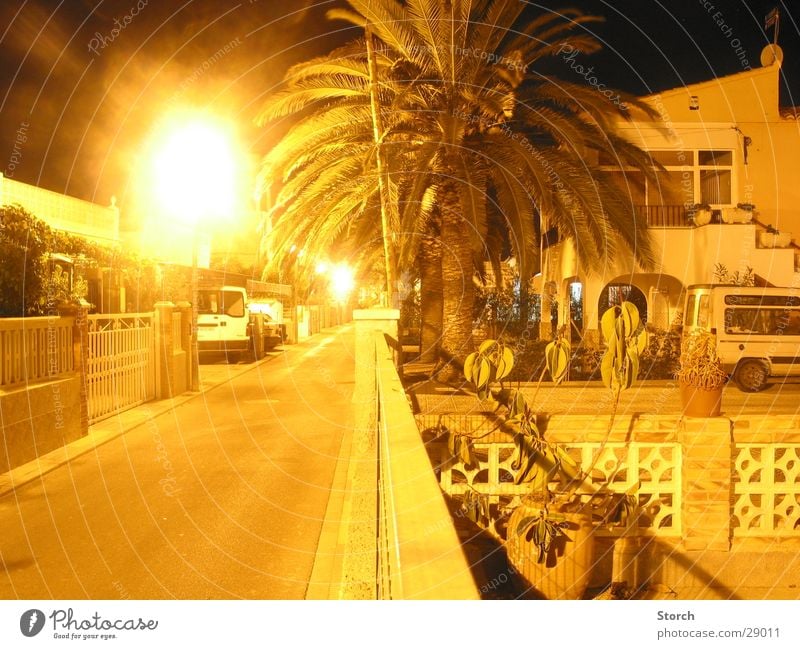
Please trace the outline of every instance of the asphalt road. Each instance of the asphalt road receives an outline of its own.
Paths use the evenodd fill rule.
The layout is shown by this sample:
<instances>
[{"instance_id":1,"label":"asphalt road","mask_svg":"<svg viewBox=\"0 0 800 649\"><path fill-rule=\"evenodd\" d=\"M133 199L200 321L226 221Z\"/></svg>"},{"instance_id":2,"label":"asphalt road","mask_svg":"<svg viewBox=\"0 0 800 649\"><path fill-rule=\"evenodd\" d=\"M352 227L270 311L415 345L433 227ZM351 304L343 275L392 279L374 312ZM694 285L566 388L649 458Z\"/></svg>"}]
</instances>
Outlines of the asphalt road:
<instances>
[{"instance_id":1,"label":"asphalt road","mask_svg":"<svg viewBox=\"0 0 800 649\"><path fill-rule=\"evenodd\" d=\"M162 599L299 599L305 596L344 431L352 426L351 401L354 373L352 328L345 328L274 355L239 376L0 498L0 597L6 599ZM225 370L212 365L211 372Z\"/></svg>"}]
</instances>

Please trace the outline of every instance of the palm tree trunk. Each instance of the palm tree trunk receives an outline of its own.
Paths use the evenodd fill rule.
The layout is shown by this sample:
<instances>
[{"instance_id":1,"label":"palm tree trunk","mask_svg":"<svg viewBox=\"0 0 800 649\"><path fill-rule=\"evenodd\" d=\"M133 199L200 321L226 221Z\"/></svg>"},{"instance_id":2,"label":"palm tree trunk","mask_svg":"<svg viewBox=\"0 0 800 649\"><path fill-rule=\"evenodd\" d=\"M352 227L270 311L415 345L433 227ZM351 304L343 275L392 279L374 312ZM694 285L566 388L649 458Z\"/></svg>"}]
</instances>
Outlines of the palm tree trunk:
<instances>
[{"instance_id":1,"label":"palm tree trunk","mask_svg":"<svg viewBox=\"0 0 800 649\"><path fill-rule=\"evenodd\" d=\"M452 382L459 379L466 356L473 351L472 333L474 294L472 249L470 235L460 211L460 202L456 187L449 181L443 188L441 197L442 227L441 231L442 251L442 261L443 315L444 323L441 346L444 365L438 370L436 378L440 381Z\"/></svg>"},{"instance_id":2,"label":"palm tree trunk","mask_svg":"<svg viewBox=\"0 0 800 649\"><path fill-rule=\"evenodd\" d=\"M442 334L443 324L442 259L442 244L438 238L426 237L420 248L419 258L420 266L420 298L421 304L420 361L425 362L435 362L439 356L439 347Z\"/></svg>"}]
</instances>

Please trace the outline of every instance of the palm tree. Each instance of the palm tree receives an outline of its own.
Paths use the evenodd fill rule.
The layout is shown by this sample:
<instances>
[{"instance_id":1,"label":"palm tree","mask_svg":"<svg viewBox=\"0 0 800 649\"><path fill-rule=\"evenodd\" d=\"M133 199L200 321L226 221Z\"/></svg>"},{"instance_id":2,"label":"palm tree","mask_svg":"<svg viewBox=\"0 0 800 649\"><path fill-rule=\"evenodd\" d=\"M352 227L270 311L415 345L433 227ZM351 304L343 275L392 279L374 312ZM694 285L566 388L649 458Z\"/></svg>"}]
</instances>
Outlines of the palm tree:
<instances>
[{"instance_id":1,"label":"palm tree","mask_svg":"<svg viewBox=\"0 0 800 649\"><path fill-rule=\"evenodd\" d=\"M394 168L401 172L390 191L396 209L389 229L411 234L396 242L399 260L415 254L421 235L435 231L440 242L444 322L440 350L446 361L438 376L452 379L472 346L475 263L485 257L496 262L498 229L503 229L524 281L539 269L539 241L544 229L557 228L561 235L571 237L587 266L599 266L623 251L630 252L645 269L653 262L649 240L626 200L626 195L593 160L599 151L613 150L621 164L637 166L652 177L650 160L644 153L614 134L613 121L626 113L593 89L534 72L537 63L563 49L589 53L600 47L581 27L598 19L573 11L547 12L528 20L524 3L517 0L347 0L354 11L334 10L328 15L366 27L380 41L377 50L381 109L385 124L384 144L396 149ZM331 206L326 220L299 217L308 236L343 232L343 223L355 215L366 218L369 205L376 205L375 144L365 127L372 124L368 106L369 71L363 41L289 71L290 86L267 103L262 119L306 111L300 122L269 156L268 170L281 160L291 160L283 194L296 218L309 205ZM423 196L435 196L437 218L414 211ZM407 210L399 209L399 196L405 192ZM642 105L628 96L628 105Z\"/></svg>"},{"instance_id":2,"label":"palm tree","mask_svg":"<svg viewBox=\"0 0 800 649\"><path fill-rule=\"evenodd\" d=\"M623 111L593 89L533 73L537 62L562 50L592 52L600 45L579 27L598 19L572 11L544 14L526 21L524 3L514 0L459 2L448 0L348 0L356 12L330 12L357 24L367 24L395 58L395 69L402 63L410 90L404 99L425 123L426 141L436 145L417 152L423 167L430 169L430 183L436 186L441 220L443 303L445 319L441 348L457 366L471 349L474 255L484 252L489 228L487 197L493 197L524 281L537 269L542 220L574 239L579 252L592 251L583 258L596 267L616 255L621 244L646 268L653 262L650 243L626 202L626 196L592 160L590 153L612 148L622 162L651 171L647 155L613 134L613 119ZM451 378L457 369L450 365L439 376Z\"/></svg>"}]
</instances>

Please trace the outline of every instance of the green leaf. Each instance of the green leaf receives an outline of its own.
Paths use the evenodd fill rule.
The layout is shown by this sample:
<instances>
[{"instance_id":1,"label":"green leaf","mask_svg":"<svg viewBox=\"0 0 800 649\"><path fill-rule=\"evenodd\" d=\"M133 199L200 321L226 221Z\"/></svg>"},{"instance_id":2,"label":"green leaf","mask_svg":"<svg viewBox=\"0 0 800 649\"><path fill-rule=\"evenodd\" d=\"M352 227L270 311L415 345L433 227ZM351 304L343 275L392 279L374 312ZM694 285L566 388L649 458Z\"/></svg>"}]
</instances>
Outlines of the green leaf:
<instances>
[{"instance_id":1,"label":"green leaf","mask_svg":"<svg viewBox=\"0 0 800 649\"><path fill-rule=\"evenodd\" d=\"M515 484L522 484L531 480L531 478L536 476L536 474L533 470L536 466L537 453L529 453L526 448L523 456L522 467L515 479Z\"/></svg>"},{"instance_id":2,"label":"green leaf","mask_svg":"<svg viewBox=\"0 0 800 649\"><path fill-rule=\"evenodd\" d=\"M504 345L498 345L496 364L496 380L501 380L511 372L514 364L514 357L511 349Z\"/></svg>"},{"instance_id":3,"label":"green leaf","mask_svg":"<svg viewBox=\"0 0 800 649\"><path fill-rule=\"evenodd\" d=\"M518 524L515 532L518 537L524 536L531 527L539 518L539 516L528 516L523 518L522 518Z\"/></svg>"},{"instance_id":4,"label":"green leaf","mask_svg":"<svg viewBox=\"0 0 800 649\"><path fill-rule=\"evenodd\" d=\"M470 441L466 439L462 439L459 451L459 455L461 460L466 468L470 468L475 464L475 459Z\"/></svg>"},{"instance_id":5,"label":"green leaf","mask_svg":"<svg viewBox=\"0 0 800 649\"><path fill-rule=\"evenodd\" d=\"M465 360L464 367L464 375L467 380L474 383L473 378L473 371L476 359L478 356L478 354L474 352L469 354Z\"/></svg>"},{"instance_id":6,"label":"green leaf","mask_svg":"<svg viewBox=\"0 0 800 649\"><path fill-rule=\"evenodd\" d=\"M524 396L521 391L517 390L515 395L514 400L513 408L514 414L524 415L526 411L526 402Z\"/></svg>"},{"instance_id":7,"label":"green leaf","mask_svg":"<svg viewBox=\"0 0 800 649\"><path fill-rule=\"evenodd\" d=\"M636 347L639 354L643 353L647 347L648 341L647 331L644 328L637 337L636 340Z\"/></svg>"},{"instance_id":8,"label":"green leaf","mask_svg":"<svg viewBox=\"0 0 800 649\"><path fill-rule=\"evenodd\" d=\"M616 346L614 354L614 359L615 367L619 373L622 369L625 353L625 327L623 318L619 318L615 321L616 337Z\"/></svg>"},{"instance_id":9,"label":"green leaf","mask_svg":"<svg viewBox=\"0 0 800 649\"><path fill-rule=\"evenodd\" d=\"M509 367L509 373L514 365L514 354L512 349L506 346L504 346L502 354L504 363Z\"/></svg>"},{"instance_id":10,"label":"green leaf","mask_svg":"<svg viewBox=\"0 0 800 649\"><path fill-rule=\"evenodd\" d=\"M608 389L612 389L615 375L614 368L614 359L613 355L607 352L602 358L601 367L601 376L603 383Z\"/></svg>"},{"instance_id":11,"label":"green leaf","mask_svg":"<svg viewBox=\"0 0 800 649\"><path fill-rule=\"evenodd\" d=\"M610 343L610 339L615 338L615 323L617 306L608 309L603 315L601 319L601 327L604 338Z\"/></svg>"},{"instance_id":12,"label":"green leaf","mask_svg":"<svg viewBox=\"0 0 800 649\"><path fill-rule=\"evenodd\" d=\"M498 341L491 339L487 339L479 346L478 351L479 354L486 354Z\"/></svg>"},{"instance_id":13,"label":"green leaf","mask_svg":"<svg viewBox=\"0 0 800 649\"><path fill-rule=\"evenodd\" d=\"M626 331L625 330L626 337L631 335L638 329L640 322L640 316L637 308L632 302L624 301L621 305L621 309Z\"/></svg>"},{"instance_id":14,"label":"green leaf","mask_svg":"<svg viewBox=\"0 0 800 649\"><path fill-rule=\"evenodd\" d=\"M510 460L510 466L512 470L516 471L520 468L524 453L524 436L520 434L516 434L514 437L515 448Z\"/></svg>"},{"instance_id":15,"label":"green leaf","mask_svg":"<svg viewBox=\"0 0 800 649\"><path fill-rule=\"evenodd\" d=\"M627 350L628 358L630 362L628 368L626 385L626 389L629 388L638 377L639 372L640 362L638 352L635 347L630 346Z\"/></svg>"},{"instance_id":16,"label":"green leaf","mask_svg":"<svg viewBox=\"0 0 800 649\"><path fill-rule=\"evenodd\" d=\"M477 388L482 388L488 384L491 376L491 366L485 357L481 357L478 363L478 368L477 366L478 374L476 384Z\"/></svg>"},{"instance_id":17,"label":"green leaf","mask_svg":"<svg viewBox=\"0 0 800 649\"><path fill-rule=\"evenodd\" d=\"M570 347L568 342L563 339L558 339L548 344L545 349L545 359L547 368L552 380L556 383L560 383L566 375L568 368Z\"/></svg>"},{"instance_id":18,"label":"green leaf","mask_svg":"<svg viewBox=\"0 0 800 649\"><path fill-rule=\"evenodd\" d=\"M500 358L496 363L494 369L494 380L500 381L505 376L508 374L505 364Z\"/></svg>"}]
</instances>

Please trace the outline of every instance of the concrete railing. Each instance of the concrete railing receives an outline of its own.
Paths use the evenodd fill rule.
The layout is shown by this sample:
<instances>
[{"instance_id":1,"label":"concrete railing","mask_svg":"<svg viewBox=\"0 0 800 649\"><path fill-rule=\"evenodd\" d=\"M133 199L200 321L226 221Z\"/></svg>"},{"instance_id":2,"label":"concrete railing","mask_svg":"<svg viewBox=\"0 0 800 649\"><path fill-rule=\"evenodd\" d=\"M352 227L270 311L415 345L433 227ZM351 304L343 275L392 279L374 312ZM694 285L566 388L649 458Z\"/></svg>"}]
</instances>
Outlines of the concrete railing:
<instances>
[{"instance_id":1,"label":"concrete railing","mask_svg":"<svg viewBox=\"0 0 800 649\"><path fill-rule=\"evenodd\" d=\"M386 335L396 338L398 311L389 309L354 311L356 339L355 348L354 429L348 457L347 486L338 536L343 539L340 579L333 579L339 588L330 597L345 599L479 599L479 594L440 489L433 474L430 462L394 365L394 353L387 342Z\"/></svg>"},{"instance_id":2,"label":"concrete railing","mask_svg":"<svg viewBox=\"0 0 800 649\"><path fill-rule=\"evenodd\" d=\"M378 416L379 510L378 543L379 585L378 596L382 599L479 599L479 595L453 524L452 518L432 471L430 462L393 361L393 352L382 334L375 337L376 357L376 383Z\"/></svg>"},{"instance_id":3,"label":"concrete railing","mask_svg":"<svg viewBox=\"0 0 800 649\"><path fill-rule=\"evenodd\" d=\"M53 379L73 371L72 338L73 317L45 317L30 318L0 318L0 388Z\"/></svg>"}]
</instances>

